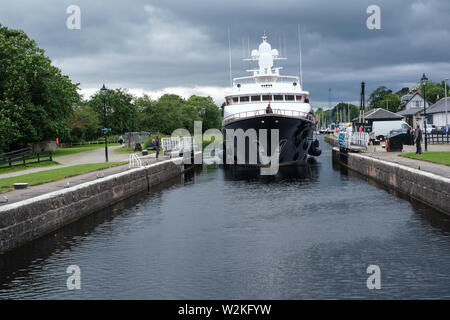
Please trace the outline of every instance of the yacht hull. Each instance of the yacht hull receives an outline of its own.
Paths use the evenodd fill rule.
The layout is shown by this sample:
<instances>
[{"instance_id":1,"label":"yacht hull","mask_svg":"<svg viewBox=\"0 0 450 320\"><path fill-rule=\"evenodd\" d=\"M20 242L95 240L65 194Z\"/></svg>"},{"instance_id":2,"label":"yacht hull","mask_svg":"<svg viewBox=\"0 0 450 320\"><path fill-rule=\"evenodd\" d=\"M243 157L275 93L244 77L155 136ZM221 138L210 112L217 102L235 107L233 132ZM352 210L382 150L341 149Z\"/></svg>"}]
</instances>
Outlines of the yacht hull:
<instances>
[{"instance_id":1,"label":"yacht hull","mask_svg":"<svg viewBox=\"0 0 450 320\"><path fill-rule=\"evenodd\" d=\"M270 156L276 147L271 145L271 134L274 129L278 130L279 134L279 165L286 165L297 164L303 162L307 159L309 151L313 147L313 134L315 127L314 122L302 118L273 114L266 114L258 116L236 120L228 123L223 127L224 141L224 158L226 153L227 144L231 144L230 148L234 148L234 158L223 159L225 164L262 165L259 152L257 152L257 162L251 160L250 153L255 150L250 147L250 138L245 138L245 160L242 164L242 156L239 164L237 155L238 145L237 147L238 139L228 141L226 132L227 128L235 131L241 129L246 133L250 128L255 130L258 141L260 141L260 129L267 129L267 155Z\"/></svg>"}]
</instances>

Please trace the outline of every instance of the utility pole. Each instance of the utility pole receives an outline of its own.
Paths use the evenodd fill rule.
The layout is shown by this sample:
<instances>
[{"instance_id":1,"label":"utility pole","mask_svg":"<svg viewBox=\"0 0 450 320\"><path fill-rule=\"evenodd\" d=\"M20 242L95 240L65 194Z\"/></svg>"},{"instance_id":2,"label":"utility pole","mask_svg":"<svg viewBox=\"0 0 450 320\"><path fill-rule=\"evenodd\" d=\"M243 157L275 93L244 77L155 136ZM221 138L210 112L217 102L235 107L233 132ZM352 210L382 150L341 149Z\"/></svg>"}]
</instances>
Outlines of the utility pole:
<instances>
[{"instance_id":1,"label":"utility pole","mask_svg":"<svg viewBox=\"0 0 450 320\"><path fill-rule=\"evenodd\" d=\"M328 104L329 110L329 122L330 128L331 130L332 117L331 102L331 88L329 88Z\"/></svg>"}]
</instances>

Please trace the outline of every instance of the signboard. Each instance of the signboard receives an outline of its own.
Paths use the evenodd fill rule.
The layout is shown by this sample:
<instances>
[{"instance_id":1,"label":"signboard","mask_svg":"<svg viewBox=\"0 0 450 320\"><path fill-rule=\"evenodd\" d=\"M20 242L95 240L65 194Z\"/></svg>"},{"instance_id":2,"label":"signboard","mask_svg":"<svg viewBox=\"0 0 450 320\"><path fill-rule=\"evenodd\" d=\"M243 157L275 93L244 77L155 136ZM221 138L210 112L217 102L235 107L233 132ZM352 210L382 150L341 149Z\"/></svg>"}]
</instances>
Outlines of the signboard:
<instances>
[{"instance_id":1,"label":"signboard","mask_svg":"<svg viewBox=\"0 0 450 320\"><path fill-rule=\"evenodd\" d=\"M339 146L343 146L341 147L345 146L344 143L344 133L342 132L340 132L338 137L339 145Z\"/></svg>"}]
</instances>

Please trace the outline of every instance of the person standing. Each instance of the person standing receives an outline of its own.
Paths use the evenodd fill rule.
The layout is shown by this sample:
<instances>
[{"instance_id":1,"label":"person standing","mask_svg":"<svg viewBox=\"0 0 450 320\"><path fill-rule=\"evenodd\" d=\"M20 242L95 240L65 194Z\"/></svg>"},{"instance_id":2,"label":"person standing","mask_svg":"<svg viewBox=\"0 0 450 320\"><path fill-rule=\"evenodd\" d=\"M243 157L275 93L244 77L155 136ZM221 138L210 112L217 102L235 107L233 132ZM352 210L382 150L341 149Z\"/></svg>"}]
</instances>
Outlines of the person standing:
<instances>
[{"instance_id":1,"label":"person standing","mask_svg":"<svg viewBox=\"0 0 450 320\"><path fill-rule=\"evenodd\" d=\"M421 154L422 152L421 146L422 136L422 130L421 130L419 125L417 125L415 134L416 150L416 154Z\"/></svg>"},{"instance_id":2,"label":"person standing","mask_svg":"<svg viewBox=\"0 0 450 320\"><path fill-rule=\"evenodd\" d=\"M160 138L159 133L156 137L155 141L156 157L157 158L158 158L160 149Z\"/></svg>"}]
</instances>

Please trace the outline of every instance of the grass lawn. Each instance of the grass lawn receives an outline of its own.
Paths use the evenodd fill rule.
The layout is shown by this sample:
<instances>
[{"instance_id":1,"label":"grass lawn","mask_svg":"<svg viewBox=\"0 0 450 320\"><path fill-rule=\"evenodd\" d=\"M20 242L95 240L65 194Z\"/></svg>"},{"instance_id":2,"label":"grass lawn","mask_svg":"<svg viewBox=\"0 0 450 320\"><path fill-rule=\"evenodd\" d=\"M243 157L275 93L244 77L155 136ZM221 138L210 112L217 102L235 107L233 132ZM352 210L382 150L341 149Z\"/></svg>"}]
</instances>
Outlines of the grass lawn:
<instances>
[{"instance_id":1,"label":"grass lawn","mask_svg":"<svg viewBox=\"0 0 450 320\"><path fill-rule=\"evenodd\" d=\"M27 170L33 168L45 167L50 166L58 165L59 163L54 161L50 162L50 161L46 162L43 162L39 163L29 164L25 166L19 166L8 168L1 168L0 170L0 174L10 173L20 171Z\"/></svg>"},{"instance_id":2,"label":"grass lawn","mask_svg":"<svg viewBox=\"0 0 450 320\"><path fill-rule=\"evenodd\" d=\"M5 187L11 187L14 183L18 183L22 182L27 183L31 186L55 181L89 172L107 168L120 165L128 163L125 161L123 162L95 163L93 164L84 164L42 171L40 172L26 174L14 177L0 179L0 191L4 191Z\"/></svg>"},{"instance_id":3,"label":"grass lawn","mask_svg":"<svg viewBox=\"0 0 450 320\"><path fill-rule=\"evenodd\" d=\"M444 164L450 166L450 151L433 151L431 152L424 152L420 155L413 153L406 153L400 154L400 156L414 159L426 161L435 163Z\"/></svg>"}]
</instances>

